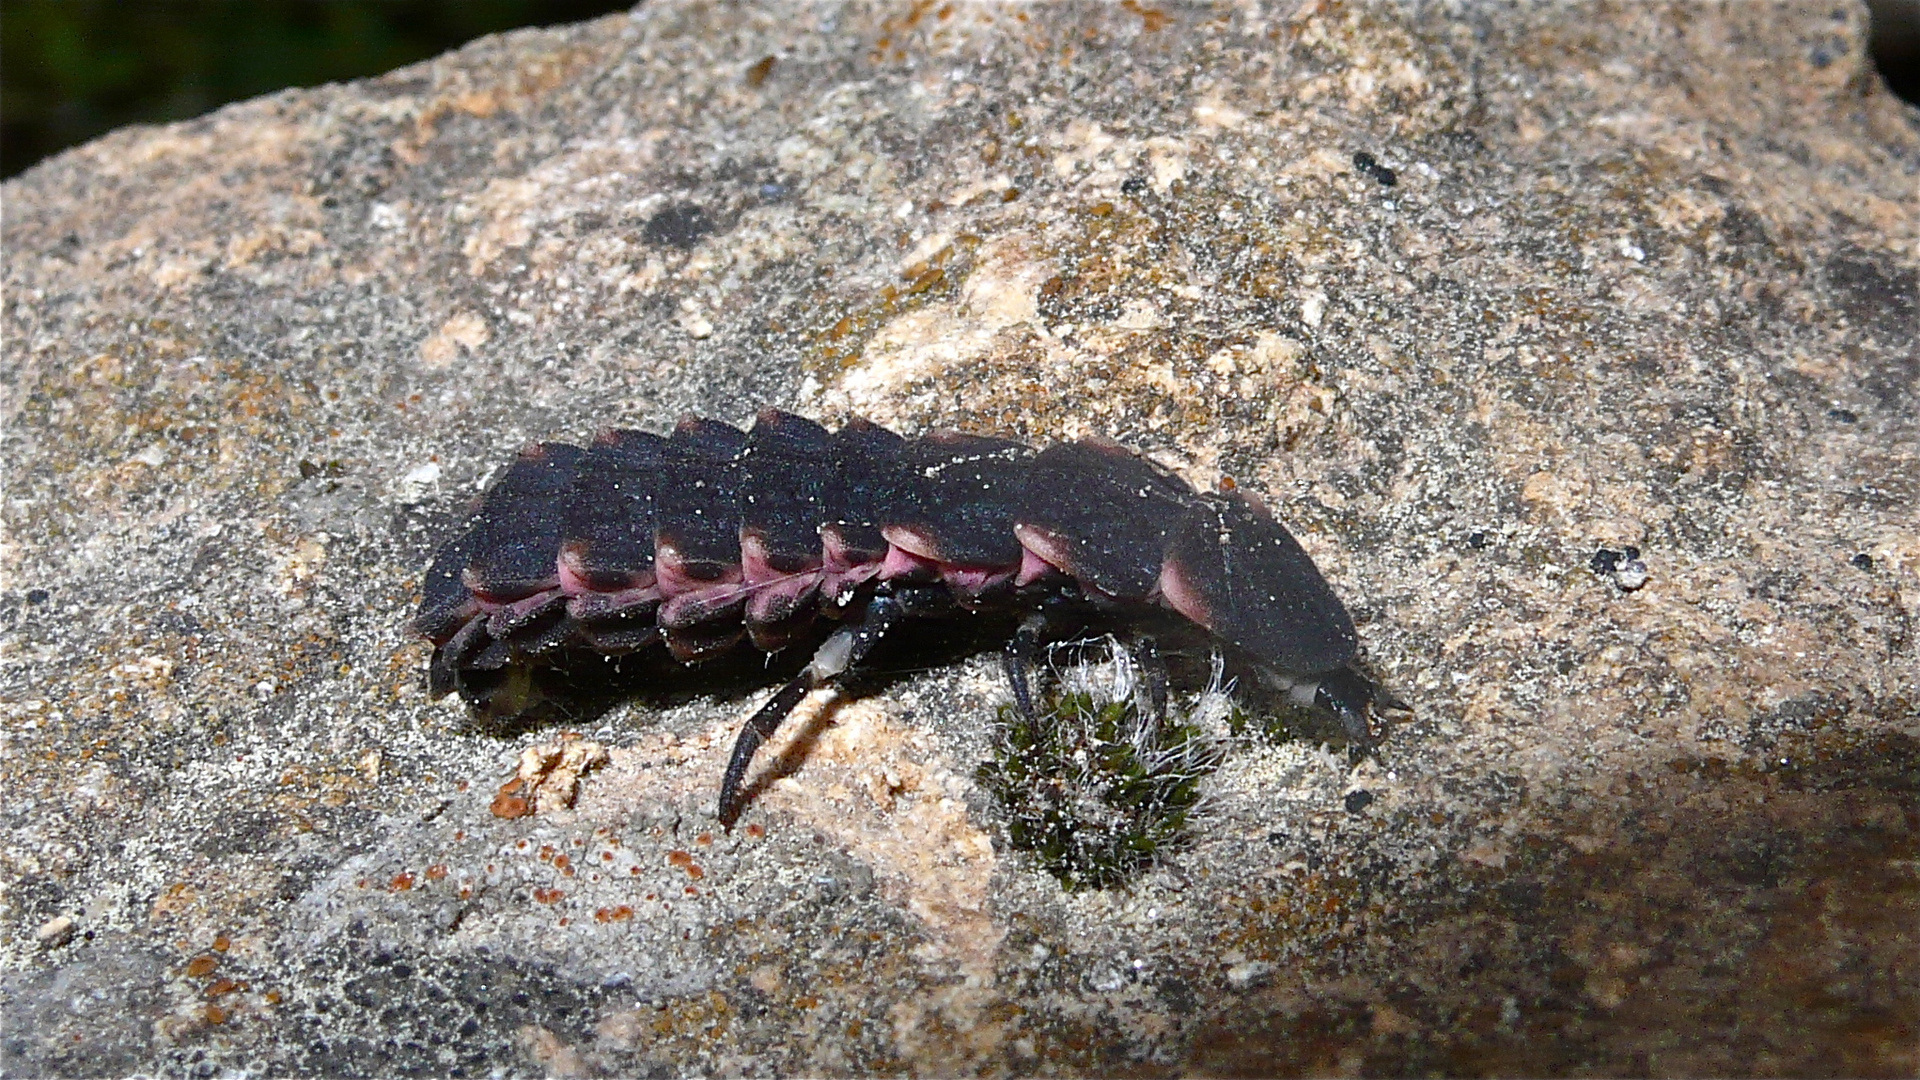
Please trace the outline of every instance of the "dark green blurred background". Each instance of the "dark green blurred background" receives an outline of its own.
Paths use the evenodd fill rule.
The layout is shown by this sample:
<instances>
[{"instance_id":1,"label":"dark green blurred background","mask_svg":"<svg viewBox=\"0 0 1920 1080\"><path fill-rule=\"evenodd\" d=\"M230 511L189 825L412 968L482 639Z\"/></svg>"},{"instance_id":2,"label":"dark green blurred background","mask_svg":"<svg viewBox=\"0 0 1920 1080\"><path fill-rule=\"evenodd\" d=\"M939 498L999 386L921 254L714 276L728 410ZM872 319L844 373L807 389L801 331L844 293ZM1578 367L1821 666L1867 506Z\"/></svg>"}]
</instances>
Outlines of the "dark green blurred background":
<instances>
[{"instance_id":1,"label":"dark green blurred background","mask_svg":"<svg viewBox=\"0 0 1920 1080\"><path fill-rule=\"evenodd\" d=\"M43 157L127 123L171 121L196 116L222 104L284 88L369 76L434 55L478 36L518 27L578 21L632 6L627 0L0 0L0 176L11 176ZM1920 0L1867 0L1873 11L1875 60L1895 91L1911 101L1920 95Z\"/></svg>"},{"instance_id":2,"label":"dark green blurred background","mask_svg":"<svg viewBox=\"0 0 1920 1080\"><path fill-rule=\"evenodd\" d=\"M11 176L48 155L128 123L169 121L193 117L226 103L291 86L306 86L378 74L438 54L478 36L518 27L573 22L632 7L631 0L97 0L5 0L0 3L0 176Z\"/></svg>"}]
</instances>

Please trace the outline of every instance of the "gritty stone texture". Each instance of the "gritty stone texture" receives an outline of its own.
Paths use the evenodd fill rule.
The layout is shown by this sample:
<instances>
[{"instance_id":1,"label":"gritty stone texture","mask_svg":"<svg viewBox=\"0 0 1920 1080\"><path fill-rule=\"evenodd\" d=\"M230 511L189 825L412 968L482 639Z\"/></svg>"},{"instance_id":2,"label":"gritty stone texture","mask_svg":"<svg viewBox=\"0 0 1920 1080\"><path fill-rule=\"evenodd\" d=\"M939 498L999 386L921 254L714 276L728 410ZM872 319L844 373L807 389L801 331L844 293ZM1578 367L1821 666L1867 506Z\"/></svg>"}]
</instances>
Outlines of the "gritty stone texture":
<instances>
[{"instance_id":1,"label":"gritty stone texture","mask_svg":"<svg viewBox=\"0 0 1920 1080\"><path fill-rule=\"evenodd\" d=\"M1920 667L1912 627L1920 596L1920 114L1887 95L1863 60L1864 10L1851 6L971 6L659 6L581 26L501 36L372 81L264 97L182 125L122 130L6 183L0 699L4 709L0 1066L9 1076L120 1073L1612 1073L1913 1075L1920 1067ZM1192 842L1123 890L1070 892L1016 851L973 776L1005 692L988 655L941 664L803 714L766 753L745 828L725 834L710 816L726 748L761 683L693 676L565 730L483 731L423 690L427 648L404 629L431 546L522 443L704 414L743 422L762 403L922 430L950 425L1044 441L1098 432L1146 450L1202 486L1230 477L1289 522L1355 612L1370 663L1418 712L1358 770L1310 739L1230 745ZM1637 589L1591 560L1635 547ZM523 813L493 812L518 780Z\"/></svg>"}]
</instances>

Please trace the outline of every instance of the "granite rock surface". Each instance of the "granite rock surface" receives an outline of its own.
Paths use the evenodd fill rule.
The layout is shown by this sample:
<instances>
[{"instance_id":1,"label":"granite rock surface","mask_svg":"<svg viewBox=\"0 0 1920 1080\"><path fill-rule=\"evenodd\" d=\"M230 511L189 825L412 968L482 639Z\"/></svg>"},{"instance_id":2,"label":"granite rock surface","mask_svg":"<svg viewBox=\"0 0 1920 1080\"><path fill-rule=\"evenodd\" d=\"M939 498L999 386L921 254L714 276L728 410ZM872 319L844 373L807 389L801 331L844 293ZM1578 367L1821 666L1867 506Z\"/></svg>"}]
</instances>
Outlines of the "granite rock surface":
<instances>
[{"instance_id":1,"label":"granite rock surface","mask_svg":"<svg viewBox=\"0 0 1920 1080\"><path fill-rule=\"evenodd\" d=\"M657 5L585 25L504 35L371 81L282 93L169 127L123 129L5 184L0 641L0 1066L8 1075L203 1074L1706 1073L1912 1075L1920 1068L1920 315L1920 114L1887 94L1865 61L1859 6L1155 6ZM1018 850L974 777L1006 693L989 654L943 662L810 710L765 757L773 770L741 830L721 831L710 807L731 735L763 690L691 678L572 726L493 732L425 692L426 649L404 626L435 541L517 447L697 414L744 422L763 404L917 431L951 426L1041 441L1099 433L1143 449L1193 482L1255 490L1289 523L1355 612L1368 662L1417 712L1362 766L1309 737L1229 740L1190 840L1120 889L1068 891ZM503 817L498 791L517 777L539 796Z\"/></svg>"}]
</instances>

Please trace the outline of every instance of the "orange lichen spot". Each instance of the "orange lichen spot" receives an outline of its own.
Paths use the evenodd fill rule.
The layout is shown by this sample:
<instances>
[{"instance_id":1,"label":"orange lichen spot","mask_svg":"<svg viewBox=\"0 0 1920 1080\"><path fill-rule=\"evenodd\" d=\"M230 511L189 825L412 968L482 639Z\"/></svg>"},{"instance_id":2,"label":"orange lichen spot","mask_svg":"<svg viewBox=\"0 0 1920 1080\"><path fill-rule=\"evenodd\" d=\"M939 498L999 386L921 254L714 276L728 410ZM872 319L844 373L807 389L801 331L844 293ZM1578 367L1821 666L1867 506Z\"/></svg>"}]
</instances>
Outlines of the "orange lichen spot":
<instances>
[{"instance_id":1,"label":"orange lichen spot","mask_svg":"<svg viewBox=\"0 0 1920 1080\"><path fill-rule=\"evenodd\" d=\"M560 870L563 877L571 878L577 875L574 868L570 866L562 866Z\"/></svg>"},{"instance_id":2,"label":"orange lichen spot","mask_svg":"<svg viewBox=\"0 0 1920 1080\"><path fill-rule=\"evenodd\" d=\"M463 882L459 887L458 892L458 896L462 899L470 899L473 895L473 890L471 885Z\"/></svg>"},{"instance_id":3,"label":"orange lichen spot","mask_svg":"<svg viewBox=\"0 0 1920 1080\"><path fill-rule=\"evenodd\" d=\"M611 851L602 851L601 858L603 862L612 862L614 857Z\"/></svg>"},{"instance_id":4,"label":"orange lichen spot","mask_svg":"<svg viewBox=\"0 0 1920 1080\"><path fill-rule=\"evenodd\" d=\"M571 918L563 916L558 921L558 925L563 927L571 925Z\"/></svg>"},{"instance_id":5,"label":"orange lichen spot","mask_svg":"<svg viewBox=\"0 0 1920 1080\"><path fill-rule=\"evenodd\" d=\"M207 976L217 969L218 961L213 957L203 955L195 958L186 965L185 972L188 976L197 978Z\"/></svg>"},{"instance_id":6,"label":"orange lichen spot","mask_svg":"<svg viewBox=\"0 0 1920 1080\"><path fill-rule=\"evenodd\" d=\"M229 1015L225 1009L218 1005L210 1004L203 1011L202 1015L205 1022L210 1025L220 1025L225 1023Z\"/></svg>"},{"instance_id":7,"label":"orange lichen spot","mask_svg":"<svg viewBox=\"0 0 1920 1080\"><path fill-rule=\"evenodd\" d=\"M693 880L701 880L704 876L704 869L696 863L687 867L687 872Z\"/></svg>"},{"instance_id":8,"label":"orange lichen spot","mask_svg":"<svg viewBox=\"0 0 1920 1080\"><path fill-rule=\"evenodd\" d=\"M278 1005L283 999L283 995L277 990L269 990L263 996L263 1000L270 1005Z\"/></svg>"},{"instance_id":9,"label":"orange lichen spot","mask_svg":"<svg viewBox=\"0 0 1920 1080\"><path fill-rule=\"evenodd\" d=\"M918 295L931 289L945 281L945 271L938 268L932 268L916 276L911 282L907 291L909 295Z\"/></svg>"},{"instance_id":10,"label":"orange lichen spot","mask_svg":"<svg viewBox=\"0 0 1920 1080\"><path fill-rule=\"evenodd\" d=\"M657 899L657 894L653 893L646 893L644 899L647 901L653 901Z\"/></svg>"},{"instance_id":11,"label":"orange lichen spot","mask_svg":"<svg viewBox=\"0 0 1920 1080\"><path fill-rule=\"evenodd\" d=\"M232 979L222 978L209 985L205 990L205 995L209 998L216 998L243 988L243 984Z\"/></svg>"},{"instance_id":12,"label":"orange lichen spot","mask_svg":"<svg viewBox=\"0 0 1920 1080\"><path fill-rule=\"evenodd\" d=\"M696 837L695 843L700 846L711 846L713 842L713 837L711 833L703 832Z\"/></svg>"},{"instance_id":13,"label":"orange lichen spot","mask_svg":"<svg viewBox=\"0 0 1920 1080\"><path fill-rule=\"evenodd\" d=\"M612 919L616 921L626 921L631 920L634 916L634 912L631 906L622 904L613 908L611 915Z\"/></svg>"},{"instance_id":14,"label":"orange lichen spot","mask_svg":"<svg viewBox=\"0 0 1920 1080\"><path fill-rule=\"evenodd\" d=\"M524 816L530 812L530 805L527 799L514 793L504 787L491 803L490 810L494 816L504 819L515 819ZM520 846L524 847L524 841Z\"/></svg>"},{"instance_id":15,"label":"orange lichen spot","mask_svg":"<svg viewBox=\"0 0 1920 1080\"><path fill-rule=\"evenodd\" d=\"M370 887L370 883L368 879L364 878L358 878L355 883L358 888L364 889Z\"/></svg>"},{"instance_id":16,"label":"orange lichen spot","mask_svg":"<svg viewBox=\"0 0 1920 1080\"><path fill-rule=\"evenodd\" d=\"M1155 32L1165 27L1171 19L1166 13L1157 9L1147 8L1135 0L1122 0L1121 7L1142 18L1143 28L1146 32Z\"/></svg>"},{"instance_id":17,"label":"orange lichen spot","mask_svg":"<svg viewBox=\"0 0 1920 1080\"><path fill-rule=\"evenodd\" d=\"M636 877L640 875L641 871L638 866L629 867L629 877Z\"/></svg>"},{"instance_id":18,"label":"orange lichen spot","mask_svg":"<svg viewBox=\"0 0 1920 1080\"><path fill-rule=\"evenodd\" d=\"M593 916L596 922L605 923L609 922L612 918L611 909L605 907L601 907L596 909Z\"/></svg>"},{"instance_id":19,"label":"orange lichen spot","mask_svg":"<svg viewBox=\"0 0 1920 1080\"><path fill-rule=\"evenodd\" d=\"M228 951L231 946L231 941L226 935L218 935L211 944L211 950L217 953L224 953Z\"/></svg>"},{"instance_id":20,"label":"orange lichen spot","mask_svg":"<svg viewBox=\"0 0 1920 1080\"><path fill-rule=\"evenodd\" d=\"M797 1008L804 1009L812 1009L817 1008L820 1004L820 999L812 995L804 995L794 1000L794 1004Z\"/></svg>"},{"instance_id":21,"label":"orange lichen spot","mask_svg":"<svg viewBox=\"0 0 1920 1080\"><path fill-rule=\"evenodd\" d=\"M693 858L689 852L675 848L667 853L667 862L675 867L685 868L693 864Z\"/></svg>"},{"instance_id":22,"label":"orange lichen spot","mask_svg":"<svg viewBox=\"0 0 1920 1080\"><path fill-rule=\"evenodd\" d=\"M556 853L554 848L550 845L542 845L538 852L539 859L544 862L549 862L553 861Z\"/></svg>"},{"instance_id":23,"label":"orange lichen spot","mask_svg":"<svg viewBox=\"0 0 1920 1080\"><path fill-rule=\"evenodd\" d=\"M571 861L568 855L562 853L552 856L552 862L555 867L564 871L568 869ZM542 856L545 857L544 851Z\"/></svg>"},{"instance_id":24,"label":"orange lichen spot","mask_svg":"<svg viewBox=\"0 0 1920 1080\"><path fill-rule=\"evenodd\" d=\"M392 891L407 891L412 888L416 880L415 875L409 871L402 871L394 876L390 881L389 886Z\"/></svg>"},{"instance_id":25,"label":"orange lichen spot","mask_svg":"<svg viewBox=\"0 0 1920 1080\"><path fill-rule=\"evenodd\" d=\"M687 896L694 897L700 895L698 890L690 885L684 888L684 892Z\"/></svg>"},{"instance_id":26,"label":"orange lichen spot","mask_svg":"<svg viewBox=\"0 0 1920 1080\"><path fill-rule=\"evenodd\" d=\"M425 870L425 877L431 881L437 881L445 879L449 872L448 867L444 864L434 864Z\"/></svg>"},{"instance_id":27,"label":"orange lichen spot","mask_svg":"<svg viewBox=\"0 0 1920 1080\"><path fill-rule=\"evenodd\" d=\"M557 902L566 895L563 891L555 888L537 887L532 890L532 897L537 903L550 904Z\"/></svg>"},{"instance_id":28,"label":"orange lichen spot","mask_svg":"<svg viewBox=\"0 0 1920 1080\"><path fill-rule=\"evenodd\" d=\"M764 837L767 834L765 829L760 823L752 823L747 826L746 833L750 838L757 839Z\"/></svg>"},{"instance_id":29,"label":"orange lichen spot","mask_svg":"<svg viewBox=\"0 0 1920 1080\"><path fill-rule=\"evenodd\" d=\"M457 842L465 839L466 835L464 830L457 830L453 835L453 840Z\"/></svg>"},{"instance_id":30,"label":"orange lichen spot","mask_svg":"<svg viewBox=\"0 0 1920 1080\"><path fill-rule=\"evenodd\" d=\"M768 55L748 67L745 76L745 81L750 88L758 88L763 85L773 70L777 62L777 56Z\"/></svg>"}]
</instances>

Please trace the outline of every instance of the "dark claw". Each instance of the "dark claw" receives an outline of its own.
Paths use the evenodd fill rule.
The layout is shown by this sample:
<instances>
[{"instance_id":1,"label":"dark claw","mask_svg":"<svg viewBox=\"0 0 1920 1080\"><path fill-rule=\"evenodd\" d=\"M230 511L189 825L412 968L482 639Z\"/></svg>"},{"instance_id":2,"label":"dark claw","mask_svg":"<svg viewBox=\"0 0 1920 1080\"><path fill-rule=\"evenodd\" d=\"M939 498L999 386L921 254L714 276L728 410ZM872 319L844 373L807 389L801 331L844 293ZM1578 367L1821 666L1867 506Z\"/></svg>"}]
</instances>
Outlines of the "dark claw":
<instances>
[{"instance_id":1,"label":"dark claw","mask_svg":"<svg viewBox=\"0 0 1920 1080\"><path fill-rule=\"evenodd\" d=\"M861 662L884 635L902 618L939 599L920 596L922 590L879 591L869 602L860 621L843 626L822 643L807 668L787 684L757 712L740 731L722 782L717 815L722 825L730 829L744 808L744 780L754 755L810 690L832 683Z\"/></svg>"},{"instance_id":2,"label":"dark claw","mask_svg":"<svg viewBox=\"0 0 1920 1080\"><path fill-rule=\"evenodd\" d=\"M1367 757L1378 759L1377 748L1384 735L1383 720L1411 717L1410 708L1384 691L1351 667L1344 667L1321 676L1315 695L1315 703L1339 719L1348 737L1350 758L1354 764Z\"/></svg>"},{"instance_id":3,"label":"dark claw","mask_svg":"<svg viewBox=\"0 0 1920 1080\"><path fill-rule=\"evenodd\" d=\"M747 770L759 748L816 685L810 668L784 686L749 719L739 733L722 781L717 816L722 826L730 830L744 808L743 785Z\"/></svg>"}]
</instances>

